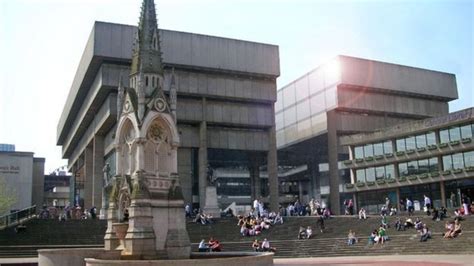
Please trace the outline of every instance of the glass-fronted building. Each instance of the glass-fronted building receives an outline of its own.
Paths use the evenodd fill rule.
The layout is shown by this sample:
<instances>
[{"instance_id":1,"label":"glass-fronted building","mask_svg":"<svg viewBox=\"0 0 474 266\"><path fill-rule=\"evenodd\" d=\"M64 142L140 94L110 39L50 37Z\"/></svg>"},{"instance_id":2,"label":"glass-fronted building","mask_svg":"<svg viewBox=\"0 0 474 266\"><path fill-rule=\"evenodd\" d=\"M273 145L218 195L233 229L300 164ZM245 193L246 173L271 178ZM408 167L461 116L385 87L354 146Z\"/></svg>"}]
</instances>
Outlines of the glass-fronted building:
<instances>
[{"instance_id":1,"label":"glass-fronted building","mask_svg":"<svg viewBox=\"0 0 474 266\"><path fill-rule=\"evenodd\" d=\"M341 137L341 144L347 146L350 152L350 159L343 163L350 169L351 182L346 183L343 189L347 196L353 196L358 207L363 207L372 212L378 211L388 197L394 202L406 201L407 197L422 204L424 195L431 197L434 207L458 207L463 194L474 199L474 107L442 116L387 128L373 133Z\"/></svg>"},{"instance_id":2,"label":"glass-fronted building","mask_svg":"<svg viewBox=\"0 0 474 266\"><path fill-rule=\"evenodd\" d=\"M336 214L340 212L343 200L346 196L343 184L351 182L350 172L343 162L349 158L348 149L339 143L339 137L359 133L373 132L378 129L417 120L449 114L448 102L457 98L456 78L453 74L345 56L338 56L327 63L313 70L277 91L277 101L275 107L279 173L280 201L284 204L299 199L303 202L307 202L312 198L324 200ZM396 143L381 143L369 149L357 150L370 154L387 152L396 148ZM384 175L393 175L394 167L388 166L383 169ZM413 145L413 139L407 139L404 143L405 147ZM425 137L425 143L432 143L432 135ZM375 179L375 170L368 172L369 178Z\"/></svg>"}]
</instances>

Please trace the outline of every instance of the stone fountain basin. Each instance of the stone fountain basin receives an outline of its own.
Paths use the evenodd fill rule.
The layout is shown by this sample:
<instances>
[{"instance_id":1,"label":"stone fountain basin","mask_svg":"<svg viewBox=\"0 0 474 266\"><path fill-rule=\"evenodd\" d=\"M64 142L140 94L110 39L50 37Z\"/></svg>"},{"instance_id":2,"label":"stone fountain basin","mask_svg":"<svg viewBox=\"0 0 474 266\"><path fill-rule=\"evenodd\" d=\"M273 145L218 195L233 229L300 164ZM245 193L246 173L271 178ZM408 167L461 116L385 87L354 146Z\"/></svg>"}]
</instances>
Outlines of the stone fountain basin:
<instances>
[{"instance_id":1,"label":"stone fountain basin","mask_svg":"<svg viewBox=\"0 0 474 266\"><path fill-rule=\"evenodd\" d=\"M142 266L162 266L166 265L175 266L185 266L189 265L198 266L212 266L216 265L235 266L262 266L273 265L273 253L259 252L193 252L190 259L174 260L121 260L120 251L106 251L102 248L74 248L70 249L48 249L38 250L39 257L38 262L38 266L57 266L61 265L74 266L115 266L119 265Z\"/></svg>"}]
</instances>

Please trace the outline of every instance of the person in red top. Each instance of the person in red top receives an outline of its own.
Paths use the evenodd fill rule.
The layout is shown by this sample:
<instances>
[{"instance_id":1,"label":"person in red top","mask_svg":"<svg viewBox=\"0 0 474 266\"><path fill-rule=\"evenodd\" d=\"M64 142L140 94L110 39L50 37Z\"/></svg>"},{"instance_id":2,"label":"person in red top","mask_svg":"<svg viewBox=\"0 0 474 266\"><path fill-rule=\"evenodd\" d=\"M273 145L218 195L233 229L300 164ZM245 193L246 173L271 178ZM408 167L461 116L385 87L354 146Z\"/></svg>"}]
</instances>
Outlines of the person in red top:
<instances>
[{"instance_id":1,"label":"person in red top","mask_svg":"<svg viewBox=\"0 0 474 266\"><path fill-rule=\"evenodd\" d=\"M222 249L220 242L216 239L215 240L212 236L209 241L209 247L211 251L216 252L220 252Z\"/></svg>"}]
</instances>

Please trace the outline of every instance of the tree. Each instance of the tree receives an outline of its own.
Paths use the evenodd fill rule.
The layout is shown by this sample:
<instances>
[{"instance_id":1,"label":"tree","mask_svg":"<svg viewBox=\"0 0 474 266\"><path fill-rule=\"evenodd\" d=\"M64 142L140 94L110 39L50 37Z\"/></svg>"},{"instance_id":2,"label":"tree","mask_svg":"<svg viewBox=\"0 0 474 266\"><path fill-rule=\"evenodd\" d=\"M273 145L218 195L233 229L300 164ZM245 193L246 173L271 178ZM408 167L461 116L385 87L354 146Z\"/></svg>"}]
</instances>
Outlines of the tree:
<instances>
[{"instance_id":1,"label":"tree","mask_svg":"<svg viewBox=\"0 0 474 266\"><path fill-rule=\"evenodd\" d=\"M16 198L15 191L11 188L7 186L5 178L2 176L0 176L0 215L1 215L9 210L10 210L11 206L16 202Z\"/></svg>"}]
</instances>

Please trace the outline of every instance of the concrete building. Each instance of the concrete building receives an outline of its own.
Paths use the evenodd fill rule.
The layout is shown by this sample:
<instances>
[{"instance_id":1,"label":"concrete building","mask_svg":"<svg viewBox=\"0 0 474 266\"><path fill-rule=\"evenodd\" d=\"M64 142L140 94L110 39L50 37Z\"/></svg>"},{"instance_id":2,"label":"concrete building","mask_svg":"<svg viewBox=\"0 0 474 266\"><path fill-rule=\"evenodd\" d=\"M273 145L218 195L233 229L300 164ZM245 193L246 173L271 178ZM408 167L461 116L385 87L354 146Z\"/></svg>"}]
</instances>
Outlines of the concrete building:
<instances>
[{"instance_id":1,"label":"concrete building","mask_svg":"<svg viewBox=\"0 0 474 266\"><path fill-rule=\"evenodd\" d=\"M350 181L343 188L347 198L354 198L356 206L366 208L370 213L378 212L384 203L387 196L395 206L402 200L410 199L419 201L423 207L423 196L426 195L431 198L434 207L460 207L463 194L474 199L474 107L442 116L403 124L368 133L341 137L340 144L349 147L350 159L344 163L350 170Z\"/></svg>"},{"instance_id":2,"label":"concrete building","mask_svg":"<svg viewBox=\"0 0 474 266\"><path fill-rule=\"evenodd\" d=\"M248 205L253 198L263 195L272 208L278 208L278 194L274 105L276 98L276 79L279 75L279 55L277 46L259 43L167 30L159 30L164 70L164 84L169 84L173 67L177 92L177 120L181 143L178 152L178 170L185 200L199 206L205 202L205 189L210 179L215 180L221 209L232 202ZM115 175L115 148L113 144L116 130L117 110L117 88L120 80L127 85L132 53L132 45L137 28L132 26L100 22L95 22L79 65L58 125L57 134L57 144L62 146L63 158L68 159L68 168L75 178L72 186L78 200L84 207L101 206L101 194L103 182L103 170L105 163L110 163L111 175ZM240 171L239 176L219 175L236 169Z\"/></svg>"},{"instance_id":3,"label":"concrete building","mask_svg":"<svg viewBox=\"0 0 474 266\"><path fill-rule=\"evenodd\" d=\"M436 117L448 114L448 102L458 97L455 76L447 73L351 57L339 56L326 64L315 69L280 89L277 94L276 113L276 128L279 166L281 201L286 202L294 201L296 197L306 202L312 197L328 202L332 210L337 213L342 209L343 184L351 182L349 172L342 162L349 158L348 149L340 145L338 137L356 133L370 132L396 124L432 117Z\"/></svg>"},{"instance_id":4,"label":"concrete building","mask_svg":"<svg viewBox=\"0 0 474 266\"><path fill-rule=\"evenodd\" d=\"M0 176L5 180L7 189L12 192L15 196L16 201L11 208L12 209L20 210L34 205L42 207L43 201L44 168L45 158L36 158L32 152L28 152L0 151Z\"/></svg>"}]
</instances>

